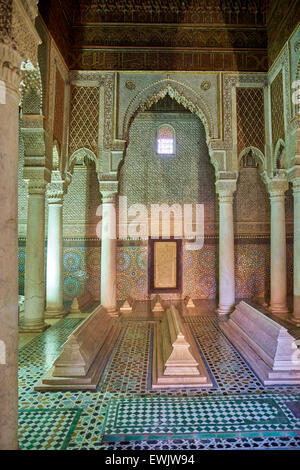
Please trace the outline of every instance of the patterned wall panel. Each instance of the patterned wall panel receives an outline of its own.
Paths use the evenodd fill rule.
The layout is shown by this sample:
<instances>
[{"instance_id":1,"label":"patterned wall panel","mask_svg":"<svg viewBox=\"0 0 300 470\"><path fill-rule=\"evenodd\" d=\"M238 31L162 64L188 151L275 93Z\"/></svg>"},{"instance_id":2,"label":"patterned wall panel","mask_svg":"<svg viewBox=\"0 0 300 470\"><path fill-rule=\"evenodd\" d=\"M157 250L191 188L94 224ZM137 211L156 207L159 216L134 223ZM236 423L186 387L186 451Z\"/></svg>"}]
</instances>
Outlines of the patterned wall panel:
<instances>
[{"instance_id":1,"label":"patterned wall panel","mask_svg":"<svg viewBox=\"0 0 300 470\"><path fill-rule=\"evenodd\" d=\"M98 152L98 138L99 116L99 88L97 87L71 86L71 103L70 122L69 145L69 153L70 155L79 148L85 147L93 151L97 156Z\"/></svg>"},{"instance_id":2,"label":"patterned wall panel","mask_svg":"<svg viewBox=\"0 0 300 470\"><path fill-rule=\"evenodd\" d=\"M270 230L270 204L266 189L257 169L258 168L241 168L237 184L237 189L234 198L234 211L235 233L252 234L267 234Z\"/></svg>"},{"instance_id":3,"label":"patterned wall panel","mask_svg":"<svg viewBox=\"0 0 300 470\"><path fill-rule=\"evenodd\" d=\"M24 290L25 270L25 247L20 247L19 245L18 252L18 287L19 295L24 295Z\"/></svg>"},{"instance_id":4,"label":"patterned wall panel","mask_svg":"<svg viewBox=\"0 0 300 470\"><path fill-rule=\"evenodd\" d=\"M119 247L117 251L117 298L122 300L130 297L141 300L148 298L148 266L147 261L148 251L147 247Z\"/></svg>"},{"instance_id":5,"label":"patterned wall panel","mask_svg":"<svg viewBox=\"0 0 300 470\"><path fill-rule=\"evenodd\" d=\"M88 292L96 299L100 299L100 248L91 248L81 247L65 247L63 251L63 270L64 274L63 287L64 300L70 300L75 297L79 297Z\"/></svg>"},{"instance_id":6,"label":"patterned wall panel","mask_svg":"<svg viewBox=\"0 0 300 470\"><path fill-rule=\"evenodd\" d=\"M236 298L250 298L256 296L268 298L270 286L270 246L266 243L236 243L235 248L235 266ZM91 247L74 246L63 248L63 270L64 274L63 287L64 300L70 300L88 292L96 299L100 299L100 247ZM218 250L216 244L205 245L200 251L193 251L183 250L183 296L188 295L195 299L213 299L217 297L218 275ZM129 296L141 300L148 298L148 247L138 247L117 247L117 298L122 301ZM293 243L287 243L287 287L288 295L293 295ZM19 246L18 254L19 272L19 295L24 295L25 253L25 246Z\"/></svg>"},{"instance_id":7,"label":"patterned wall panel","mask_svg":"<svg viewBox=\"0 0 300 470\"><path fill-rule=\"evenodd\" d=\"M98 179L95 169L94 164L87 164L89 166L75 167L71 183L64 199L63 211L64 231L64 237L83 237L96 238L96 230L97 224L100 220L96 213L98 207L101 202Z\"/></svg>"},{"instance_id":8,"label":"patterned wall panel","mask_svg":"<svg viewBox=\"0 0 300 470\"><path fill-rule=\"evenodd\" d=\"M200 120L195 116L189 113L140 113L135 119L131 127L129 144L127 150L124 163L120 171L120 195L127 196L129 206L136 203L149 204L198 203L204 204L206 233L215 233L215 181L214 170L211 164L205 139L205 130ZM162 156L156 154L156 137L157 129L164 124L169 124L175 129L176 145L176 154L172 156Z\"/></svg>"},{"instance_id":9,"label":"patterned wall panel","mask_svg":"<svg viewBox=\"0 0 300 470\"><path fill-rule=\"evenodd\" d=\"M264 92L262 88L237 88L236 92L237 94L237 131L238 155L244 149L250 146L254 146L261 150L263 154L265 151L265 137L264 102Z\"/></svg>"},{"instance_id":10,"label":"patterned wall panel","mask_svg":"<svg viewBox=\"0 0 300 470\"><path fill-rule=\"evenodd\" d=\"M236 298L250 298L254 296L261 297L268 295L270 278L270 251L268 245L252 244L239 244L235 246L235 271L236 293Z\"/></svg>"},{"instance_id":11,"label":"patterned wall panel","mask_svg":"<svg viewBox=\"0 0 300 470\"><path fill-rule=\"evenodd\" d=\"M63 141L64 114L64 106L65 88L65 84L63 78L60 73L58 69L56 69L56 73L55 96L55 100L54 121L53 130L54 138L56 138L61 145Z\"/></svg>"},{"instance_id":12,"label":"patterned wall panel","mask_svg":"<svg viewBox=\"0 0 300 470\"><path fill-rule=\"evenodd\" d=\"M283 87L283 82L282 69L273 81L271 85L271 104L272 126L272 133L273 151L279 139L285 140L284 117Z\"/></svg>"},{"instance_id":13,"label":"patterned wall panel","mask_svg":"<svg viewBox=\"0 0 300 470\"><path fill-rule=\"evenodd\" d=\"M183 257L183 286L184 296L188 295L195 299L213 299L216 297L217 281L217 249L216 245L206 245L200 250L195 251L189 250L184 250Z\"/></svg>"}]
</instances>

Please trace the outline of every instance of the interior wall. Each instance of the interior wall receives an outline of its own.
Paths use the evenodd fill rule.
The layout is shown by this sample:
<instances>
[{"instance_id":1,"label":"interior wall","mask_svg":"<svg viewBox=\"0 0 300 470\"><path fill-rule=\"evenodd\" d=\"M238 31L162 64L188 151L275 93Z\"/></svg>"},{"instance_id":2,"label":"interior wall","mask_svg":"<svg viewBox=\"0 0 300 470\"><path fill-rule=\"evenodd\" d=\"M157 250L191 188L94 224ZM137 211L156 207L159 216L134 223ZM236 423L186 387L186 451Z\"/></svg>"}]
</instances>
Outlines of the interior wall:
<instances>
[{"instance_id":1,"label":"interior wall","mask_svg":"<svg viewBox=\"0 0 300 470\"><path fill-rule=\"evenodd\" d=\"M150 213L150 204L204 204L205 223L204 230L210 241L205 243L203 249L195 251L187 250L185 243L183 249L183 296L190 295L194 298L214 298L216 290L216 249L215 242L211 243L216 234L215 179L213 166L211 165L206 142L205 129L198 117L188 112L152 112L138 113L131 126L129 143L123 165L120 171L120 196L127 196L128 206L138 203L146 205ZM129 296L145 300L148 296L148 247L143 244L132 246L123 242L123 246L118 248L117 283L118 298L123 299ZM161 156L156 153L156 137L157 129L164 124L168 124L172 126L175 132L176 140L176 153L172 156Z\"/></svg>"}]
</instances>

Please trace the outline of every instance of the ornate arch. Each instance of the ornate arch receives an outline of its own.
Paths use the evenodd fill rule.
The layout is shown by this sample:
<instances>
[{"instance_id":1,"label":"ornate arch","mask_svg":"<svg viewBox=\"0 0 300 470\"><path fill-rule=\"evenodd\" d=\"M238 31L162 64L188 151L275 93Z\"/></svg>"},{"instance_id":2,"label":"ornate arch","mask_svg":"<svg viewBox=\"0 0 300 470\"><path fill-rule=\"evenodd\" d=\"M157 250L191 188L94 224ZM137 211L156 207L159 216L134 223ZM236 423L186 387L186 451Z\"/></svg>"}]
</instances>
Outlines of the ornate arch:
<instances>
[{"instance_id":1,"label":"ornate arch","mask_svg":"<svg viewBox=\"0 0 300 470\"><path fill-rule=\"evenodd\" d=\"M173 79L168 78L153 82L136 94L134 98L130 102L124 115L123 128L123 139L128 140L130 126L134 118L138 112L147 110L156 102L168 95L200 118L205 128L207 143L211 139L216 138L212 114L208 105L204 98L188 85Z\"/></svg>"},{"instance_id":2,"label":"ornate arch","mask_svg":"<svg viewBox=\"0 0 300 470\"><path fill-rule=\"evenodd\" d=\"M239 164L241 160L241 159L251 151L257 160L257 162L261 168L265 169L265 157L263 153L258 148L253 146L250 146L245 148L240 152L239 157Z\"/></svg>"},{"instance_id":3,"label":"ornate arch","mask_svg":"<svg viewBox=\"0 0 300 470\"><path fill-rule=\"evenodd\" d=\"M82 159L86 157L95 163L96 170L97 174L99 170L99 163L98 159L94 153L90 150L86 148L83 147L83 148L76 150L71 156L69 160L69 169L73 170L73 165L77 160Z\"/></svg>"},{"instance_id":4,"label":"ornate arch","mask_svg":"<svg viewBox=\"0 0 300 470\"><path fill-rule=\"evenodd\" d=\"M250 146L245 148L241 151L239 155L238 160L239 166L243 157L247 155L250 151L252 152L258 164L258 167L260 175L264 183L266 182L266 160L264 154L258 148L253 146Z\"/></svg>"}]
</instances>

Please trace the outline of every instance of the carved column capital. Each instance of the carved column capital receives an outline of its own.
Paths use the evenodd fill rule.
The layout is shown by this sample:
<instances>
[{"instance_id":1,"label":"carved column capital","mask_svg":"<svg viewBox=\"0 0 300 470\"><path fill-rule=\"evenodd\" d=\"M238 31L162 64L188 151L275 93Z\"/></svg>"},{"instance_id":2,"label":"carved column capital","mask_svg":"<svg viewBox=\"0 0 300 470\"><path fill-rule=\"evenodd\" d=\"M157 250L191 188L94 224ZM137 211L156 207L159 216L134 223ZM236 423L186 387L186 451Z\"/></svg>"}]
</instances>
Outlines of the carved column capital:
<instances>
[{"instance_id":1,"label":"carved column capital","mask_svg":"<svg viewBox=\"0 0 300 470\"><path fill-rule=\"evenodd\" d=\"M36 193L36 194L40 191L45 193L46 185L50 182L51 176L50 172L47 168L40 166L42 167L24 167L23 172L23 178L28 181L28 189L30 193L32 187L32 194Z\"/></svg>"},{"instance_id":2,"label":"carved column capital","mask_svg":"<svg viewBox=\"0 0 300 470\"><path fill-rule=\"evenodd\" d=\"M292 180L293 186L293 193L295 197L295 195L299 196L300 194L300 177L298 177Z\"/></svg>"},{"instance_id":3,"label":"carved column capital","mask_svg":"<svg viewBox=\"0 0 300 470\"><path fill-rule=\"evenodd\" d=\"M46 186L46 181L42 179L30 179L28 183L28 195L43 195L45 194Z\"/></svg>"},{"instance_id":4,"label":"carved column capital","mask_svg":"<svg viewBox=\"0 0 300 470\"><path fill-rule=\"evenodd\" d=\"M275 202L285 198L285 193L288 189L288 182L285 176L284 175L280 175L280 176L272 178L268 183L268 189L269 195L271 202Z\"/></svg>"},{"instance_id":5,"label":"carved column capital","mask_svg":"<svg viewBox=\"0 0 300 470\"><path fill-rule=\"evenodd\" d=\"M38 59L37 57L38 45L42 42L35 28L35 19L38 14L38 10L37 6L38 0L6 0L1 2L0 13L0 80L4 81L6 85L18 90L22 77L21 68L21 62L29 58L33 64L38 64Z\"/></svg>"},{"instance_id":6,"label":"carved column capital","mask_svg":"<svg viewBox=\"0 0 300 470\"><path fill-rule=\"evenodd\" d=\"M219 202L222 203L228 203L232 204L233 202L233 197L234 193L236 190L236 179L218 179L216 183L216 191L219 197Z\"/></svg>"},{"instance_id":7,"label":"carved column capital","mask_svg":"<svg viewBox=\"0 0 300 470\"><path fill-rule=\"evenodd\" d=\"M63 197L66 191L66 181L62 179L61 172L57 170L53 170L51 176L51 181L47 186L47 196L48 204L62 204L63 202Z\"/></svg>"},{"instance_id":8,"label":"carved column capital","mask_svg":"<svg viewBox=\"0 0 300 470\"><path fill-rule=\"evenodd\" d=\"M118 188L119 182L117 181L106 181L108 180L103 181L99 180L99 186L100 192L102 196L102 202L105 203L115 203L116 197L118 193Z\"/></svg>"},{"instance_id":9,"label":"carved column capital","mask_svg":"<svg viewBox=\"0 0 300 470\"><path fill-rule=\"evenodd\" d=\"M115 204L116 202L117 192L109 191L101 191L102 199L102 203L105 204Z\"/></svg>"}]
</instances>

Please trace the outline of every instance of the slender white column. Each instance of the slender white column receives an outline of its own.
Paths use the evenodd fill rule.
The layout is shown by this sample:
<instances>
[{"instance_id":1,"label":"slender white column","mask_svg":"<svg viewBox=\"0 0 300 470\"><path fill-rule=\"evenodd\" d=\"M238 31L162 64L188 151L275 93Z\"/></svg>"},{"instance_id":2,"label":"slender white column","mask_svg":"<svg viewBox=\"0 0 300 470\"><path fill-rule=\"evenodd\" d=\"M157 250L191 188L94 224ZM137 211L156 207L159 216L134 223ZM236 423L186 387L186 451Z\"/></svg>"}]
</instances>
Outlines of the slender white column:
<instances>
[{"instance_id":1,"label":"slender white column","mask_svg":"<svg viewBox=\"0 0 300 470\"><path fill-rule=\"evenodd\" d=\"M38 181L31 180L29 184L28 209L26 248L25 275L25 292L24 315L24 323L21 329L24 332L40 332L45 330L49 326L44 323L45 299L44 264L44 256L45 208L45 181L36 180Z\"/></svg>"},{"instance_id":2,"label":"slender white column","mask_svg":"<svg viewBox=\"0 0 300 470\"><path fill-rule=\"evenodd\" d=\"M269 310L275 314L284 314L288 312L287 305L287 277L286 254L286 233L285 210L285 192L288 188L288 184L285 180L281 180L272 180L269 185L269 190L271 205L271 293Z\"/></svg>"},{"instance_id":3,"label":"slender white column","mask_svg":"<svg viewBox=\"0 0 300 470\"><path fill-rule=\"evenodd\" d=\"M110 192L102 191L102 226L101 249L101 303L107 310L110 315L117 315L116 294L116 206L115 204L116 192Z\"/></svg>"},{"instance_id":4,"label":"slender white column","mask_svg":"<svg viewBox=\"0 0 300 470\"><path fill-rule=\"evenodd\" d=\"M294 287L294 302L293 315L291 321L300 327L300 178L298 178L293 181L294 211Z\"/></svg>"},{"instance_id":5,"label":"slender white column","mask_svg":"<svg viewBox=\"0 0 300 470\"><path fill-rule=\"evenodd\" d=\"M219 304L217 312L220 314L228 314L233 310L235 302L235 286L234 263L234 236L233 213L233 196L236 186L236 181L227 183L225 182L217 182L217 191L219 195Z\"/></svg>"},{"instance_id":6,"label":"slender white column","mask_svg":"<svg viewBox=\"0 0 300 470\"><path fill-rule=\"evenodd\" d=\"M62 194L53 195L49 194L48 197L48 232L47 255L46 289L46 308L45 317L48 318L62 317L65 313L63 305L63 270L62 266L63 260L63 232L62 209Z\"/></svg>"},{"instance_id":7,"label":"slender white column","mask_svg":"<svg viewBox=\"0 0 300 470\"><path fill-rule=\"evenodd\" d=\"M17 434L18 418L18 378L17 374L18 352L18 261L17 257L18 243L17 218L17 193L18 143L18 123L19 115L18 110L20 95L18 90L21 76L19 68L21 60L17 52L0 41L0 180L0 235L1 239L0 252L0 450L18 450Z\"/></svg>"}]
</instances>

